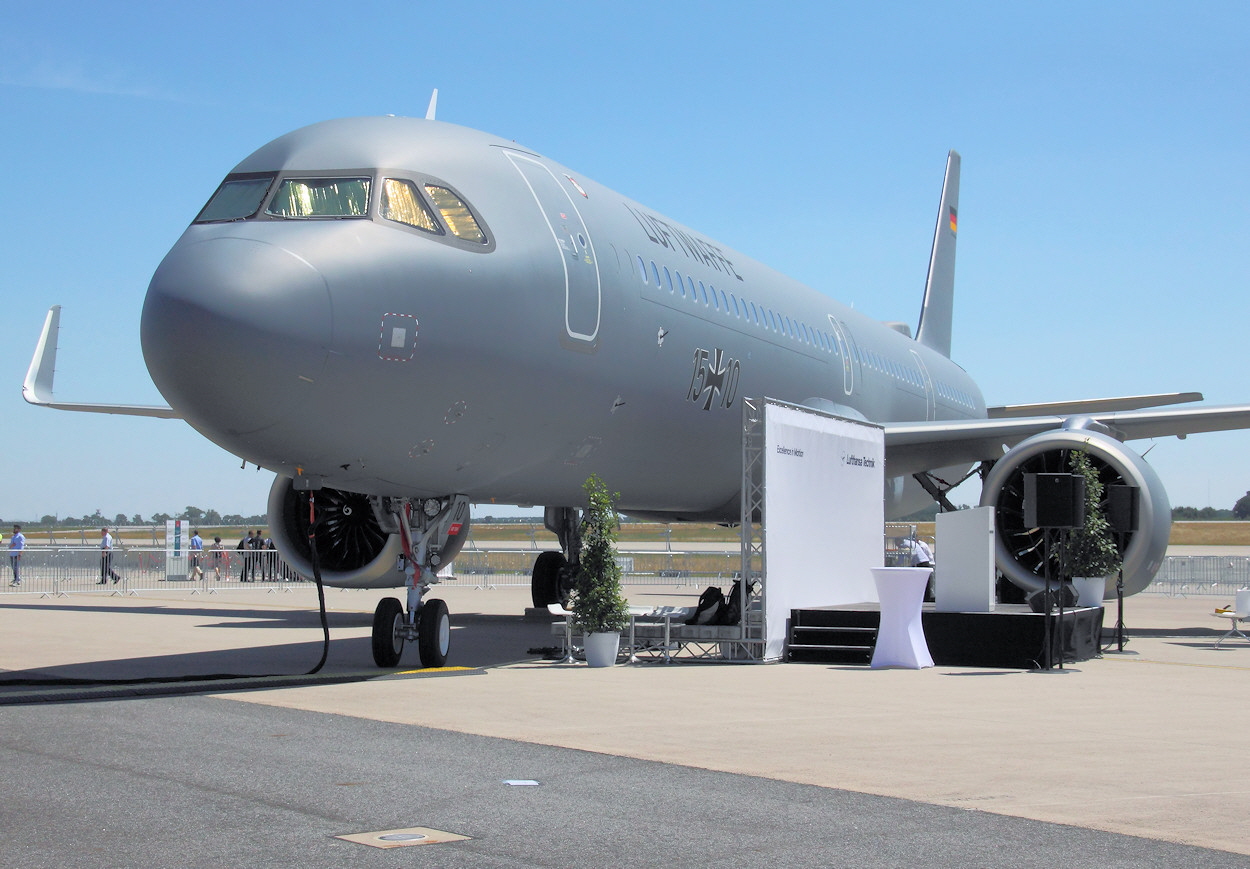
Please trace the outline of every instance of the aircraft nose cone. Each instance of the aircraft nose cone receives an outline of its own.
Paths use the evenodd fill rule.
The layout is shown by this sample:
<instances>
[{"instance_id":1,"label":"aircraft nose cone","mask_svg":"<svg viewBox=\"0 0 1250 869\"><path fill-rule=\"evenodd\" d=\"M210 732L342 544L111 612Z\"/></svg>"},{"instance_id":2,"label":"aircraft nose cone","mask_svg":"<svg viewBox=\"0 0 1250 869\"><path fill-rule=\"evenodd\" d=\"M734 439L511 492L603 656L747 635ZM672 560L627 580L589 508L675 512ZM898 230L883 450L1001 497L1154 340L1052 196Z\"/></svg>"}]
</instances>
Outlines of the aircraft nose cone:
<instances>
[{"instance_id":1,"label":"aircraft nose cone","mask_svg":"<svg viewBox=\"0 0 1250 869\"><path fill-rule=\"evenodd\" d=\"M142 313L141 336L144 358L154 382L169 404L193 426L228 448L222 440L260 430L278 421L318 377L324 364L332 327L329 289L322 274L303 258L287 250L261 241L232 236L198 241L181 240L159 266L149 286Z\"/></svg>"}]
</instances>

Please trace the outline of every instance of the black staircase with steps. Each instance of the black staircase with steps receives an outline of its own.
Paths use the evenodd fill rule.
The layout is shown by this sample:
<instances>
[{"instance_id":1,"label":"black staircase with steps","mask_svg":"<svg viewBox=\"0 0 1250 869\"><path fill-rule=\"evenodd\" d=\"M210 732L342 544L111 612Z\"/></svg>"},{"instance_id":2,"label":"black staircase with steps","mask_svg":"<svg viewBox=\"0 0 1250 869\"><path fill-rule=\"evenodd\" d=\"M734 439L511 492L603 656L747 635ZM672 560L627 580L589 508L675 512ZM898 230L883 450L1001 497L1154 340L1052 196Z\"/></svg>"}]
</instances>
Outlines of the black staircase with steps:
<instances>
[{"instance_id":1,"label":"black staircase with steps","mask_svg":"<svg viewBox=\"0 0 1250 869\"><path fill-rule=\"evenodd\" d=\"M791 624L789 638L789 661L796 662L831 663L868 665L871 661L881 614L873 611L833 610L791 610Z\"/></svg>"}]
</instances>

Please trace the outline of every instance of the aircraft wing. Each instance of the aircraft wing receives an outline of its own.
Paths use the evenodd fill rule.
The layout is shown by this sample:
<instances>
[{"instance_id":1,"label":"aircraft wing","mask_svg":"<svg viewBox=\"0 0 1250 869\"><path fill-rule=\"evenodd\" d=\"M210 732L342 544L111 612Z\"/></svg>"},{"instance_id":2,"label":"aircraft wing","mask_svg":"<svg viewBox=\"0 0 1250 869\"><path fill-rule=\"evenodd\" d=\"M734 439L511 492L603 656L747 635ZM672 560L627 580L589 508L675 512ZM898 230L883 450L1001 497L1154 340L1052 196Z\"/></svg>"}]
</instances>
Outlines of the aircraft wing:
<instances>
[{"instance_id":1,"label":"aircraft wing","mask_svg":"<svg viewBox=\"0 0 1250 869\"><path fill-rule=\"evenodd\" d=\"M991 419L1018 417L1088 414L1133 410L1169 405L1201 401L1204 395L1197 392L1188 392L1072 401L987 407L987 416Z\"/></svg>"},{"instance_id":2,"label":"aircraft wing","mask_svg":"<svg viewBox=\"0 0 1250 869\"><path fill-rule=\"evenodd\" d=\"M179 419L180 415L169 406L62 402L53 398L53 384L59 327L60 305L54 305L49 310L22 388L23 397L29 404L63 410Z\"/></svg>"},{"instance_id":3,"label":"aircraft wing","mask_svg":"<svg viewBox=\"0 0 1250 869\"><path fill-rule=\"evenodd\" d=\"M998 418L978 420L884 423L887 460L892 474L906 474L963 463L998 459L1009 448L1038 433L1066 427L1105 427L1105 431L1121 440L1128 440L1175 436L1182 438L1192 433L1245 429L1250 428L1250 405L1131 410L1096 413Z\"/></svg>"}]
</instances>

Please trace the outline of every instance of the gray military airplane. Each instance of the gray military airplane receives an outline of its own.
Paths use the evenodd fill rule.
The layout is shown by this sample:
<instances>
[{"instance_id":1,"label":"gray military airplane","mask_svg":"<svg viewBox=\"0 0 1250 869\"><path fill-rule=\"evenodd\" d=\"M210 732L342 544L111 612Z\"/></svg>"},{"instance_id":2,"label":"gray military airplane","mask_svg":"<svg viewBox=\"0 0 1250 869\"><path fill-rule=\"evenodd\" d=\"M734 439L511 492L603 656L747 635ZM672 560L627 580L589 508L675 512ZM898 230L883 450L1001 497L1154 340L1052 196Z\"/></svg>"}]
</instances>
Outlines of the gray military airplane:
<instances>
[{"instance_id":1,"label":"gray military airplane","mask_svg":"<svg viewBox=\"0 0 1250 869\"><path fill-rule=\"evenodd\" d=\"M425 598L439 568L456 558L468 534L471 502L541 505L562 549L539 555L532 577L534 605L555 602L577 564L583 483L593 471L619 492L621 512L661 521L740 521L742 399L765 396L884 426L886 448L886 513L893 518L916 511L979 469L983 477L982 504L996 508L999 570L1024 590L1041 587L1039 533L1023 523L1023 474L1066 470L1070 450L1088 449L1105 480L1137 489L1137 519L1125 539L1125 589L1145 588L1162 562L1171 510L1158 476L1124 440L1250 427L1250 407L1163 407L1202 398L1192 393L988 408L973 378L950 359L960 158L948 157L918 328L878 322L512 141L428 118L366 117L323 122L289 133L260 148L231 171L158 267L146 294L140 331L145 362L168 407L62 403L51 397L59 308L51 309L24 386L27 401L64 409L180 417L217 445L276 474L268 504L270 531L284 559L336 587L409 587L407 606L387 597L374 615L373 646L379 666L397 664L404 642L417 639L423 664L440 665L448 653L449 619L444 602Z\"/></svg>"}]
</instances>

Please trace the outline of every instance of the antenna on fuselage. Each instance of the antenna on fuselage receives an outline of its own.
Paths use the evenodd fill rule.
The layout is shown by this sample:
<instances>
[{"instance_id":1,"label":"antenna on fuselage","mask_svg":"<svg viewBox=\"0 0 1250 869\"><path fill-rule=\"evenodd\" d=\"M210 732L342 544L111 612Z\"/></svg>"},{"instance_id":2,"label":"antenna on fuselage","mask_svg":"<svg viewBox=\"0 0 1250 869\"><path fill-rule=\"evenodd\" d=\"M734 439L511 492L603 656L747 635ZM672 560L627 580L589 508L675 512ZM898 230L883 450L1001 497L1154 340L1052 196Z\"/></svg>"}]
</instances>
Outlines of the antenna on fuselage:
<instances>
[{"instance_id":1,"label":"antenna on fuselage","mask_svg":"<svg viewBox=\"0 0 1250 869\"><path fill-rule=\"evenodd\" d=\"M435 120L438 95L438 90L436 87L432 92L425 117L428 120Z\"/></svg>"}]
</instances>

